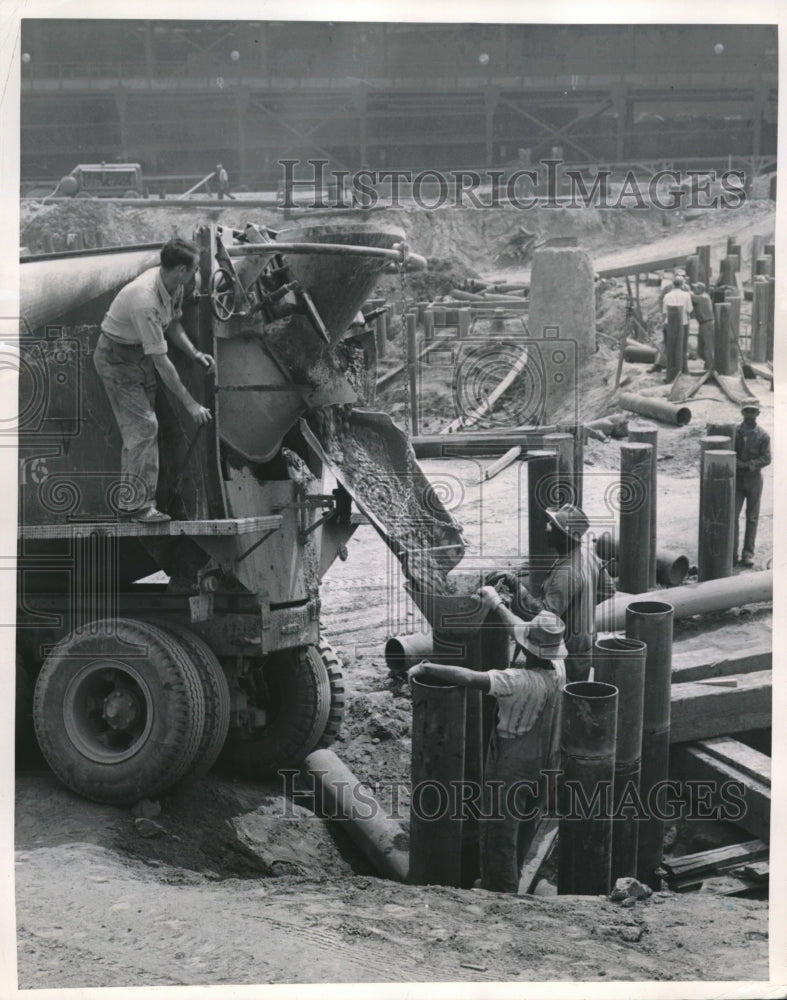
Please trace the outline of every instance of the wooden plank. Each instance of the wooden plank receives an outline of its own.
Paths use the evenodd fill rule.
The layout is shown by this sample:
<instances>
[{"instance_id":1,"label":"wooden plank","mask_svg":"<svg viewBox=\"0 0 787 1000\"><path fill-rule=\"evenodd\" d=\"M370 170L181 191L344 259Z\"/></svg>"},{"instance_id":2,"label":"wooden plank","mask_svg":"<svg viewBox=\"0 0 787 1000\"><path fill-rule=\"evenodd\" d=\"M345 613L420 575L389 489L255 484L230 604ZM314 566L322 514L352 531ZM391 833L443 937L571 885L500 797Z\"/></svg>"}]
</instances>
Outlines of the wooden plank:
<instances>
[{"instance_id":1,"label":"wooden plank","mask_svg":"<svg viewBox=\"0 0 787 1000\"><path fill-rule=\"evenodd\" d=\"M269 515L256 517L190 521L174 521L152 524L143 524L131 520L77 521L62 524L26 525L18 525L18 537L33 539L52 538L86 538L94 536L117 537L142 536L236 536L265 531L274 531L281 527L282 515Z\"/></svg>"},{"instance_id":2,"label":"wooden plank","mask_svg":"<svg viewBox=\"0 0 787 1000\"><path fill-rule=\"evenodd\" d=\"M532 893L538 880L540 870L554 846L558 832L558 820L554 818L542 818L524 861L521 871L519 889L520 894L528 894Z\"/></svg>"},{"instance_id":3,"label":"wooden plank","mask_svg":"<svg viewBox=\"0 0 787 1000\"><path fill-rule=\"evenodd\" d=\"M737 651L712 659L698 651L682 652L673 648L672 667L672 680L673 684L754 672L772 669L772 647L769 641L746 651Z\"/></svg>"},{"instance_id":4,"label":"wooden plank","mask_svg":"<svg viewBox=\"0 0 787 1000\"><path fill-rule=\"evenodd\" d=\"M693 682L672 684L670 743L690 742L752 729L768 728L771 724L772 714L772 671L757 671L752 673L737 675L738 686L734 688L713 687Z\"/></svg>"},{"instance_id":5,"label":"wooden plank","mask_svg":"<svg viewBox=\"0 0 787 1000\"><path fill-rule=\"evenodd\" d=\"M771 772L772 762L769 756L731 737L718 737L702 741L697 744L703 751L716 759L733 767L769 787L771 783Z\"/></svg>"},{"instance_id":6,"label":"wooden plank","mask_svg":"<svg viewBox=\"0 0 787 1000\"><path fill-rule=\"evenodd\" d=\"M673 749L670 759L670 778L680 781L698 781L706 783L713 792L711 801L713 807L718 808L721 814L766 843L770 840L771 795L769 785L751 776L728 762L716 758L702 748L702 743L682 745ZM730 790L725 793L724 788L729 788L729 783L734 783L740 793L733 798ZM741 812L738 816L729 814L731 808Z\"/></svg>"},{"instance_id":7,"label":"wooden plank","mask_svg":"<svg viewBox=\"0 0 787 1000\"><path fill-rule=\"evenodd\" d=\"M758 839L748 841L674 858L663 858L661 865L669 874L684 875L696 872L720 871L767 858L769 854L769 849L767 844Z\"/></svg>"},{"instance_id":8,"label":"wooden plank","mask_svg":"<svg viewBox=\"0 0 787 1000\"><path fill-rule=\"evenodd\" d=\"M684 265L688 254L684 253L675 256L641 261L636 261L623 265L601 269L596 272L599 278L621 277L632 274L645 274L666 269L670 269L677 265Z\"/></svg>"}]
</instances>

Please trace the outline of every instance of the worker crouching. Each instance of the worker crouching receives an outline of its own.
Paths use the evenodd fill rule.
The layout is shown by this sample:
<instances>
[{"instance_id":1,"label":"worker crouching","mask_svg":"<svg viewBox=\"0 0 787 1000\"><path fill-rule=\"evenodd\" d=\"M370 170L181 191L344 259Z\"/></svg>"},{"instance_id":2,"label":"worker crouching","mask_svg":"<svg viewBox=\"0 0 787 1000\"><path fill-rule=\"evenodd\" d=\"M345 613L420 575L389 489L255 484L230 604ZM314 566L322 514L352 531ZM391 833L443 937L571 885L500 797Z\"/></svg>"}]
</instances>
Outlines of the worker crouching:
<instances>
[{"instance_id":1,"label":"worker crouching","mask_svg":"<svg viewBox=\"0 0 787 1000\"><path fill-rule=\"evenodd\" d=\"M563 641L564 625L554 612L542 611L527 624L511 612L493 587L487 585L478 592L482 605L489 611L495 610L499 620L524 653L524 661L517 660L510 666L483 672L457 666L424 662L415 665L407 672L410 679L428 675L452 684L464 685L493 695L497 702L497 721L490 738L484 774L483 808L480 820L481 887L489 890L517 894L522 863L535 834L546 791L544 773L557 767L559 760L560 721L560 693L566 681L564 658L567 652Z\"/></svg>"}]
</instances>

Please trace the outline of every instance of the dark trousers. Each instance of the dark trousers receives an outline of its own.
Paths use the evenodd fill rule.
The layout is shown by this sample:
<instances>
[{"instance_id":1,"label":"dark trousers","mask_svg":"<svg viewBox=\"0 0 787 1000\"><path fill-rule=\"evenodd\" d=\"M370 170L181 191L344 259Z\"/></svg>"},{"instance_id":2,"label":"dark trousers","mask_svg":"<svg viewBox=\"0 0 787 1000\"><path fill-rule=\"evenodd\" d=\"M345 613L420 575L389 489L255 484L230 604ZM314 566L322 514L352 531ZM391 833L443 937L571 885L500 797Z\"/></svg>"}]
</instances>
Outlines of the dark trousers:
<instances>
[{"instance_id":1,"label":"dark trousers","mask_svg":"<svg viewBox=\"0 0 787 1000\"><path fill-rule=\"evenodd\" d=\"M744 500L746 504L745 523L745 531L741 558L752 558L754 553L763 485L763 479L760 471L739 474L736 479L736 513L734 533L734 555L736 559L738 555L739 533L739 522Z\"/></svg>"},{"instance_id":2,"label":"dark trousers","mask_svg":"<svg viewBox=\"0 0 787 1000\"><path fill-rule=\"evenodd\" d=\"M143 354L141 346L120 344L101 334L94 355L95 367L105 387L122 439L120 487L115 505L122 514L155 505L159 465L157 434L158 425L155 413L156 383L155 368L151 356Z\"/></svg>"},{"instance_id":3,"label":"dark trousers","mask_svg":"<svg viewBox=\"0 0 787 1000\"><path fill-rule=\"evenodd\" d=\"M523 738L506 739L493 732L489 744L484 775L484 815L479 824L481 872L481 886L486 890L517 894L521 868L537 828L539 817L539 799L533 796L522 781L533 781L537 786L542 762L532 758L532 742ZM531 812L535 813L532 818L522 819Z\"/></svg>"}]
</instances>

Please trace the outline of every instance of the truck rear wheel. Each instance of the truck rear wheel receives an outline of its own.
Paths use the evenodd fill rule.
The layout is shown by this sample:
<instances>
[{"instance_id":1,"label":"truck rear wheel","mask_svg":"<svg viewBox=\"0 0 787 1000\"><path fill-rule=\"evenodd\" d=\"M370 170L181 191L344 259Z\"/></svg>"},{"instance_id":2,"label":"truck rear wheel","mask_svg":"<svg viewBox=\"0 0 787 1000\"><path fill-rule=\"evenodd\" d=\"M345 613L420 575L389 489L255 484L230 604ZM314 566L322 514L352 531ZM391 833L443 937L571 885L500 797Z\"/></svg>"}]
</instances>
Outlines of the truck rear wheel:
<instances>
[{"instance_id":1,"label":"truck rear wheel","mask_svg":"<svg viewBox=\"0 0 787 1000\"><path fill-rule=\"evenodd\" d=\"M267 713L266 725L249 738L229 733L223 758L232 770L248 777L257 778L269 776L280 768L297 766L317 745L325 732L331 712L331 684L329 674L320 652L313 645L273 653L258 673L255 702Z\"/></svg>"},{"instance_id":2,"label":"truck rear wheel","mask_svg":"<svg viewBox=\"0 0 787 1000\"><path fill-rule=\"evenodd\" d=\"M199 675L205 703L205 722L202 737L191 766L191 773L197 776L203 776L208 773L218 758L227 736L230 720L231 701L229 688L226 676L216 656L207 644L191 630L177 623L151 618L149 622L170 636L182 646Z\"/></svg>"},{"instance_id":3,"label":"truck rear wheel","mask_svg":"<svg viewBox=\"0 0 787 1000\"><path fill-rule=\"evenodd\" d=\"M340 660L332 646L326 642L320 641L317 648L329 677L331 696L331 701L328 721L322 735L317 744L318 749L330 747L340 733L345 713L345 690Z\"/></svg>"},{"instance_id":4,"label":"truck rear wheel","mask_svg":"<svg viewBox=\"0 0 787 1000\"><path fill-rule=\"evenodd\" d=\"M204 697L200 677L180 643L155 626L135 619L94 621L60 641L45 660L37 681L33 705L34 724L41 752L56 775L72 790L97 802L123 804L158 795L181 778L193 762L203 736L205 717Z\"/></svg>"}]
</instances>

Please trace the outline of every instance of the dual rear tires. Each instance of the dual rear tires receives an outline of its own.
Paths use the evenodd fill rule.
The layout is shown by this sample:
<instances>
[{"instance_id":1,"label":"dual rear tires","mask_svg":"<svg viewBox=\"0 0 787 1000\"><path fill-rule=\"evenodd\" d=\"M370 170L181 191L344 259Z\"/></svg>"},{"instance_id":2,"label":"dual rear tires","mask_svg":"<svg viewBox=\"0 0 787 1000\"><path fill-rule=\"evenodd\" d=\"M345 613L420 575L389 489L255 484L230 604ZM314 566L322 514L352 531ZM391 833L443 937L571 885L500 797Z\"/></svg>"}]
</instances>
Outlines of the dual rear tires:
<instances>
[{"instance_id":1,"label":"dual rear tires","mask_svg":"<svg viewBox=\"0 0 787 1000\"><path fill-rule=\"evenodd\" d=\"M230 692L224 670L208 645L186 627L158 620L107 619L96 621L60 640L47 657L38 676L33 701L33 720L39 746L52 771L72 790L97 802L124 804L159 795L188 774L205 775L221 754L242 774L259 778L280 767L297 765L312 749L329 744L337 734L343 712L343 690L337 659L330 647L307 647L270 656L264 671L266 725L251 739L228 738L231 712Z\"/></svg>"}]
</instances>

